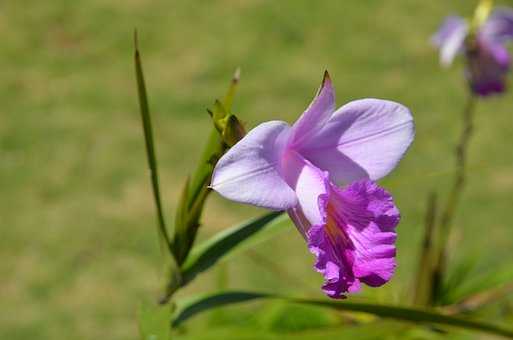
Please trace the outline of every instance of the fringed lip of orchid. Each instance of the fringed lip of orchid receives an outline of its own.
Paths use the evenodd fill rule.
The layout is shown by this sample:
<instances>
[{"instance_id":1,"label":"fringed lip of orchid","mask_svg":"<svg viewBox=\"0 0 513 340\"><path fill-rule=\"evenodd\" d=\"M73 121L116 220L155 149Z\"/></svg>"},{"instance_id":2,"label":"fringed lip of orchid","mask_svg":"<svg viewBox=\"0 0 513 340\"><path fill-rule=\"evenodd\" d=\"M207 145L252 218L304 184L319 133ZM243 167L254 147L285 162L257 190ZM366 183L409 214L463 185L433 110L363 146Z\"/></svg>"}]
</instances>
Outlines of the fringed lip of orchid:
<instances>
[{"instance_id":1,"label":"fringed lip of orchid","mask_svg":"<svg viewBox=\"0 0 513 340\"><path fill-rule=\"evenodd\" d=\"M503 92L506 87L506 75L509 70L510 60L505 44L513 39L513 9L502 7L496 9L480 21L480 25L472 28L468 21L458 16L448 16L430 41L439 48L441 65L445 67L450 66L456 56L464 52L467 58L466 69L465 73L472 91L477 95L484 96Z\"/></svg>"},{"instance_id":2,"label":"fringed lip of orchid","mask_svg":"<svg viewBox=\"0 0 513 340\"><path fill-rule=\"evenodd\" d=\"M282 121L264 122L252 130L220 159L213 173L211 187L226 198L239 202L275 210L286 210L316 258L315 269L324 275L323 291L330 297L341 298L345 293L359 291L361 282L374 287L381 285L391 279L395 266L395 227L399 221L399 213L390 195L373 182L385 176L394 169L407 150L414 138L414 124L410 111L399 103L378 99L368 99L356 100L336 109L334 88L329 75L326 71L319 91L307 109L292 126Z\"/></svg>"}]
</instances>

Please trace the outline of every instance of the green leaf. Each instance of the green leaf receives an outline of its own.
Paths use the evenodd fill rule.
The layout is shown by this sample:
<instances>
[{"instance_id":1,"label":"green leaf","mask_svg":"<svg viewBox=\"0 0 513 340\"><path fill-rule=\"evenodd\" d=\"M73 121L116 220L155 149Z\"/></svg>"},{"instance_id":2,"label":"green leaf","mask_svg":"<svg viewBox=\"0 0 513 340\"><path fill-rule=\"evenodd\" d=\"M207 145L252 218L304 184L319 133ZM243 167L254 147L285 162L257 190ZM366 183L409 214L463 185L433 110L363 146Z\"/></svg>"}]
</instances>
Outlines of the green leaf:
<instances>
[{"instance_id":1,"label":"green leaf","mask_svg":"<svg viewBox=\"0 0 513 340\"><path fill-rule=\"evenodd\" d=\"M266 294L247 292L229 292L231 293L226 293L210 295L207 294L185 301L182 307L178 307L179 309L174 318L172 325L177 326L191 317L202 312L218 307L240 303L244 302L248 302L252 300L270 297L270 296Z\"/></svg>"},{"instance_id":2,"label":"green leaf","mask_svg":"<svg viewBox=\"0 0 513 340\"><path fill-rule=\"evenodd\" d=\"M448 303L452 303L456 304L479 294L486 294L487 291L501 290L503 286L513 283L513 266L509 264L504 267L493 271L480 274L468 275L468 278L458 286L447 292L446 301Z\"/></svg>"},{"instance_id":3,"label":"green leaf","mask_svg":"<svg viewBox=\"0 0 513 340\"><path fill-rule=\"evenodd\" d=\"M224 106L222 102L216 99L214 103L213 109L208 111L210 112L215 126L218 130L220 134L221 133L223 128L222 120L228 115L227 111Z\"/></svg>"},{"instance_id":4,"label":"green leaf","mask_svg":"<svg viewBox=\"0 0 513 340\"><path fill-rule=\"evenodd\" d=\"M476 271L478 258L474 257L467 257L452 268L447 274L447 278L443 284L439 295L435 303L442 306L454 303L464 297L460 293L467 287L469 282L474 282L476 274ZM467 295L477 292L475 291L469 291Z\"/></svg>"},{"instance_id":5,"label":"green leaf","mask_svg":"<svg viewBox=\"0 0 513 340\"><path fill-rule=\"evenodd\" d=\"M222 155L226 149L222 142L219 132L213 127L206 143L197 167L192 176L189 188L187 204L187 208L191 209L195 202L195 198L201 195L200 192L207 189L216 162Z\"/></svg>"},{"instance_id":6,"label":"green leaf","mask_svg":"<svg viewBox=\"0 0 513 340\"><path fill-rule=\"evenodd\" d=\"M225 255L221 261L229 259L251 249L256 247L261 244L266 242L282 233L286 232L290 232L295 233L297 232L295 227L290 219L287 214L284 214L279 217L275 219L272 223L266 226L264 230L255 234L250 238L245 240L241 243L229 253Z\"/></svg>"},{"instance_id":7,"label":"green leaf","mask_svg":"<svg viewBox=\"0 0 513 340\"><path fill-rule=\"evenodd\" d=\"M259 309L260 319L260 328L282 333L287 332L301 332L311 330L320 330L337 326L348 320L324 308L320 307L303 304L293 304L278 300L268 304ZM254 316L255 312L247 312ZM356 323L355 319L349 322Z\"/></svg>"},{"instance_id":8,"label":"green leaf","mask_svg":"<svg viewBox=\"0 0 513 340\"><path fill-rule=\"evenodd\" d=\"M146 88L145 83L140 54L138 47L137 32L135 32L134 37L135 50L134 51L134 60L138 95L140 106L140 111L144 135L146 150L148 165L150 172L153 195L155 205L157 213L158 227L161 243L164 244L166 249L172 252L169 234L168 234L162 207L159 184L157 160L154 142L151 119ZM174 256L174 252L170 255Z\"/></svg>"},{"instance_id":9,"label":"green leaf","mask_svg":"<svg viewBox=\"0 0 513 340\"><path fill-rule=\"evenodd\" d=\"M172 325L177 326L194 315L206 311L210 309L227 305L263 299L278 299L293 303L305 304L327 308L339 311L367 313L376 316L405 322L431 324L454 327L485 332L506 337L513 338L513 330L505 329L495 325L469 319L441 314L433 310L388 305L340 301L307 299L282 296L274 294L259 293L253 292L233 291L199 297L178 305L177 311L174 316Z\"/></svg>"},{"instance_id":10,"label":"green leaf","mask_svg":"<svg viewBox=\"0 0 513 340\"><path fill-rule=\"evenodd\" d=\"M191 248L195 241L197 232L201 224L200 221L204 205L208 196L211 191L208 187L215 165L220 157L224 154L227 149L234 144L244 136L245 132L242 126L235 116L229 114L233 102L240 76L240 72L236 71L223 102L216 100L212 109L206 109L213 120L214 126L211 131L197 166L180 200L175 227L175 233L171 247L176 255L177 263L181 265L187 257Z\"/></svg>"},{"instance_id":11,"label":"green leaf","mask_svg":"<svg viewBox=\"0 0 513 340\"><path fill-rule=\"evenodd\" d=\"M396 340L398 339L433 340L437 339L444 340L448 339L445 334L435 334L429 330L409 327L403 324L391 321L387 321L383 321L364 324L360 324L353 326L343 325L324 327L320 329L316 329L299 331L280 331L270 330L257 326L251 327L229 324L224 324L220 325L216 324L209 325L208 329L188 329L187 332L174 332L174 339L185 340L255 340L315 340L338 339L363 340ZM457 337L451 334L451 340L468 340L468 333L466 337Z\"/></svg>"},{"instance_id":12,"label":"green leaf","mask_svg":"<svg viewBox=\"0 0 513 340\"><path fill-rule=\"evenodd\" d=\"M455 314L466 313L474 311L478 309L487 305L501 301L504 301L504 298L512 293L513 293L513 282L499 286L471 295L452 305L444 307L444 311L450 314Z\"/></svg>"},{"instance_id":13,"label":"green leaf","mask_svg":"<svg viewBox=\"0 0 513 340\"><path fill-rule=\"evenodd\" d=\"M215 100L213 109L207 109L207 111L211 116L214 122L214 127L211 132L203 152L197 168L192 178L189 193L189 198L188 205L189 209L193 204L194 198L198 196L200 191L204 189L209 183L211 174L213 170L214 166L218 159L226 150L226 145L224 145L221 136L221 132L216 124L217 121L224 119L231 110L234 98L240 78L240 70L237 69L232 79L229 87L223 101Z\"/></svg>"},{"instance_id":14,"label":"green leaf","mask_svg":"<svg viewBox=\"0 0 513 340\"><path fill-rule=\"evenodd\" d=\"M236 248L241 246L245 242L249 240L258 233L268 233L272 234L276 228L282 228L281 223L270 223L275 222L276 218L283 214L281 212L270 212L258 218L250 220L240 225L221 232L205 242L193 248L187 260L182 267L182 284L184 285L191 281L197 274L206 270L212 266L223 257Z\"/></svg>"},{"instance_id":15,"label":"green leaf","mask_svg":"<svg viewBox=\"0 0 513 340\"><path fill-rule=\"evenodd\" d=\"M138 318L140 335L142 340L169 340L170 338L169 315L171 311L169 306L160 306L147 303L141 305L138 312Z\"/></svg>"}]
</instances>

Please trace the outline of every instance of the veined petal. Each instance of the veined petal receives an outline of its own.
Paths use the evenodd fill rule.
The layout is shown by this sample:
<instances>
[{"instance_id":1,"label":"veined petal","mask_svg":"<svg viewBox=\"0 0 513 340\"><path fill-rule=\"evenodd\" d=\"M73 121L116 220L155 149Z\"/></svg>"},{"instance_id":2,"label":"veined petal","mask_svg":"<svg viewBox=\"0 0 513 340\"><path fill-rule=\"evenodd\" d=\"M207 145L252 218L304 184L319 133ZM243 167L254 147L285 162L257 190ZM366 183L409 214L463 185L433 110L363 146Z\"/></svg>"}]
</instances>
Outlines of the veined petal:
<instances>
[{"instance_id":1,"label":"veined petal","mask_svg":"<svg viewBox=\"0 0 513 340\"><path fill-rule=\"evenodd\" d=\"M391 195L372 181L360 181L352 184L343 190L333 187L334 193L332 203L334 219L340 222L352 246L353 258L353 274L362 282L371 286L380 286L389 281L395 271L395 256L396 252L395 245L396 236L395 229L400 219L400 214L394 203Z\"/></svg>"},{"instance_id":2,"label":"veined petal","mask_svg":"<svg viewBox=\"0 0 513 340\"><path fill-rule=\"evenodd\" d=\"M333 298L343 298L345 293L358 291L362 282L370 286L380 286L389 281L395 271L395 228L400 219L399 212L395 206L390 195L371 181L358 181L343 189L332 186L329 196L324 196L319 206L324 215L324 223L310 228L307 234L307 238L310 251L316 256L315 268L323 275L325 280L323 289L327 295Z\"/></svg>"},{"instance_id":3,"label":"veined petal","mask_svg":"<svg viewBox=\"0 0 513 340\"><path fill-rule=\"evenodd\" d=\"M355 278L352 269L354 259L352 253L348 250L344 244L344 238L334 239L327 233L325 225L316 225L309 230L307 236L309 251L317 258L314 266L317 271L323 275L324 281L322 288L325 294L332 298L345 298L345 293L350 292L357 292L360 288L360 284L359 280Z\"/></svg>"},{"instance_id":4,"label":"veined petal","mask_svg":"<svg viewBox=\"0 0 513 340\"><path fill-rule=\"evenodd\" d=\"M225 197L238 202L245 203L276 210L284 210L294 207L297 203L297 199L293 189L288 185L282 176L280 166L285 144L291 129L285 122L271 121L262 124L253 129L240 141L229 150L218 162L213 173L211 187Z\"/></svg>"},{"instance_id":5,"label":"veined petal","mask_svg":"<svg viewBox=\"0 0 513 340\"><path fill-rule=\"evenodd\" d=\"M292 147L298 147L307 142L308 138L318 130L330 117L335 110L335 95L331 80L327 71L326 71L318 93L309 106L295 123L292 128L291 138L289 142Z\"/></svg>"},{"instance_id":6,"label":"veined petal","mask_svg":"<svg viewBox=\"0 0 513 340\"><path fill-rule=\"evenodd\" d=\"M449 66L456 55L458 53L462 51L465 39L468 33L468 24L464 19L458 16L450 16L445 19L437 33L431 39L432 43L440 49L440 61L443 66Z\"/></svg>"},{"instance_id":7,"label":"veined petal","mask_svg":"<svg viewBox=\"0 0 513 340\"><path fill-rule=\"evenodd\" d=\"M313 225L322 223L323 218L319 206L319 201L320 197L327 194L329 189L328 182L328 174L317 168L295 151L290 150L283 156L283 172L287 182L294 190L297 198L298 204L289 214L297 224L298 229L304 233L306 224Z\"/></svg>"},{"instance_id":8,"label":"veined petal","mask_svg":"<svg viewBox=\"0 0 513 340\"><path fill-rule=\"evenodd\" d=\"M340 185L347 184L359 179L368 178L376 180L388 174L398 163L414 139L414 128L413 119L409 110L404 106L395 102L377 99L364 99L348 103L336 111L332 117L318 133L310 139L309 144L304 146L300 153L318 167L330 173L331 180Z\"/></svg>"},{"instance_id":9,"label":"veined petal","mask_svg":"<svg viewBox=\"0 0 513 340\"><path fill-rule=\"evenodd\" d=\"M488 19L481 28L479 34L481 38L490 43L503 43L513 39L513 9L504 7L502 8L498 8L494 10Z\"/></svg>"}]
</instances>

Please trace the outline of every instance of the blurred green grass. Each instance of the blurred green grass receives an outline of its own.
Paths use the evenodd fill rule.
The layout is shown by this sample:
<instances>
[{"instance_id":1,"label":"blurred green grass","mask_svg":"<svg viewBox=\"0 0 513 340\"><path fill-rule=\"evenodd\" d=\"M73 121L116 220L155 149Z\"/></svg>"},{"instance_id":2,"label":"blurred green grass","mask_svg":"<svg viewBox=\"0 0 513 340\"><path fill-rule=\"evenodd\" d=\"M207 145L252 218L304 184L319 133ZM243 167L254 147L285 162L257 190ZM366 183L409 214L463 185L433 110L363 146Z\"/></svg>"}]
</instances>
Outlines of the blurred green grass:
<instances>
[{"instance_id":1,"label":"blurred green grass","mask_svg":"<svg viewBox=\"0 0 513 340\"><path fill-rule=\"evenodd\" d=\"M183 180L196 161L210 127L205 108L223 92L235 67L242 66L242 79L235 110L249 127L266 120L277 119L292 121L308 106L326 68L332 75L339 105L356 98L375 97L399 101L412 109L417 123L417 138L404 161L382 184L393 193L404 217L399 228L398 275L385 289L365 291L381 301L405 302L409 295L410 279L415 267L427 192L446 193L452 169L452 149L459 131L459 115L466 94L461 79L461 63L448 70L441 70L428 38L447 13L471 14L475 1L330 1L286 0L145 1L137 0L42 1L20 0L0 2L0 62L3 71L0 86L0 185L2 189L0 255L0 299L4 311L0 315L0 337L4 339L95 339L137 339L136 311L141 300L153 298L160 292L161 278L157 237L136 96L132 58L132 32L138 27L154 121L166 214L171 219ZM512 237L513 154L510 146L513 117L511 110L512 93L478 104L477 131L471 146L469 185L457 218L453 245L459 252L453 256L456 262L470 256L477 258L481 269L512 263ZM182 295L214 290L218 287L247 288L319 296L320 277L310 269L314 261L292 225L289 232L249 253L239 255L214 272L199 277ZM259 304L233 308L191 321L189 338L200 338L207 326L210 336L227 337L229 326L243 328L249 337L259 337L251 329L265 328L277 331L267 312L280 307ZM209 202L201 238L244 218L261 212L257 209L242 207L215 197ZM312 335L305 338L332 338L334 334ZM320 323L332 322L319 315Z\"/></svg>"}]
</instances>

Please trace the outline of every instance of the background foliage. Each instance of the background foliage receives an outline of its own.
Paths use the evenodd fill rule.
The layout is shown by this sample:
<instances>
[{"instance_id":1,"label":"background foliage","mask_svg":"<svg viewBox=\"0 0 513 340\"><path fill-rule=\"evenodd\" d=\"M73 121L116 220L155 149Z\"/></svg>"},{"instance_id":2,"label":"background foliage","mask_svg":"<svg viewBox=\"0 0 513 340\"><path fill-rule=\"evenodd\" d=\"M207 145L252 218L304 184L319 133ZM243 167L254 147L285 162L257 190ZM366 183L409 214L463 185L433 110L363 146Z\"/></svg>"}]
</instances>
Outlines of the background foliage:
<instances>
[{"instance_id":1,"label":"background foliage","mask_svg":"<svg viewBox=\"0 0 513 340\"><path fill-rule=\"evenodd\" d=\"M459 127L459 113L465 97L460 65L449 70L440 70L435 52L427 41L444 16L452 12L470 16L474 1L302 1L227 0L205 1L41 1L23 0L0 2L0 62L2 66L0 130L0 185L2 189L0 255L0 298L4 311L0 316L0 337L8 339L90 339L94 338L137 339L136 315L141 300L154 298L161 290L160 260L135 87L132 59L132 31L138 28L152 110L165 212L170 220L187 171L194 166L211 126L205 108L223 93L236 65L242 68L241 86L233 110L249 127L268 119L294 120L310 101L326 67L331 72L340 105L358 97L390 98L411 107L417 123L417 139L399 168L381 183L393 193L404 217L399 229L398 274L384 290L365 289L363 296L373 296L376 301L400 302L411 299L411 277L417 264L426 195L432 189L445 193L452 169L452 150ZM513 192L513 154L511 150L512 94L482 102L477 109L477 131L471 147L469 183L455 225L452 243L459 250L453 260L475 262L472 278L492 268L512 265L511 199ZM239 254L180 293L184 295L223 288L256 289L320 298L321 277L311 270L313 259L293 225L267 244ZM343 333L336 327L342 316L309 307L273 302L256 302L209 313L188 322L183 338L284 338L327 339ZM201 239L261 210L234 205L212 194L200 233ZM383 338L382 323L343 330L350 338ZM387 321L390 331L422 338L429 334ZM498 309L483 310L484 318L497 317ZM513 308L506 300L498 311L505 314Z\"/></svg>"}]
</instances>

